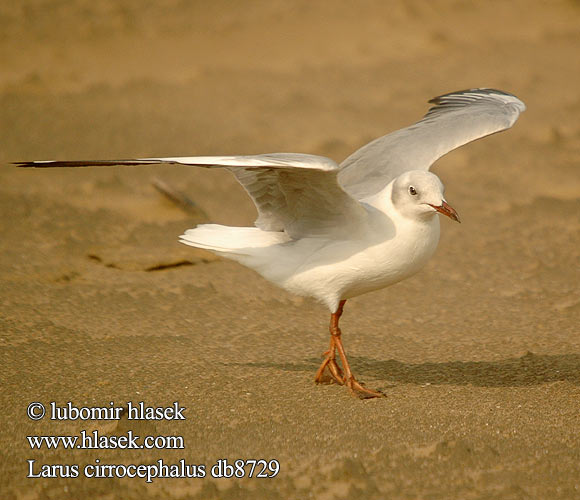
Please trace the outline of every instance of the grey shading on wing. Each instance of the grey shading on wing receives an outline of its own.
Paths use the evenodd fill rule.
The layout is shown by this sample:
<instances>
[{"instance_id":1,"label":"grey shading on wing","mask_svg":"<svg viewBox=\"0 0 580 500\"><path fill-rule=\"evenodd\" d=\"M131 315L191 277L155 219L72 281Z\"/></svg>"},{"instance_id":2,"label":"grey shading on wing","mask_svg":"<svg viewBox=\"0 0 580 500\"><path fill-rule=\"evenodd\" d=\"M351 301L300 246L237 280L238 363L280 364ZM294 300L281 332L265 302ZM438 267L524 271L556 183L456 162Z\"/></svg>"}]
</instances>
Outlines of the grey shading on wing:
<instances>
[{"instance_id":1,"label":"grey shading on wing","mask_svg":"<svg viewBox=\"0 0 580 500\"><path fill-rule=\"evenodd\" d=\"M331 235L335 238L345 237L359 229L366 218L366 210L340 187L337 181L338 166L334 161L320 156L292 153L274 153L249 156L216 156L151 158L119 160L20 162L19 166L40 168L53 167L69 167L164 164L205 167L210 168L226 168L232 172L253 200L258 212L256 226L266 231L284 231L292 238L327 236Z\"/></svg>"},{"instance_id":2,"label":"grey shading on wing","mask_svg":"<svg viewBox=\"0 0 580 500\"><path fill-rule=\"evenodd\" d=\"M392 179L409 170L428 170L435 161L452 150L472 141L509 128L514 124L518 117L526 108L523 102L513 95L499 90L481 88L454 92L433 98L429 102L434 104L420 121L406 128L394 132L373 141L359 149L342 162L338 176L339 182L344 189L356 199L362 199L374 195L386 186Z\"/></svg>"},{"instance_id":3,"label":"grey shading on wing","mask_svg":"<svg viewBox=\"0 0 580 500\"><path fill-rule=\"evenodd\" d=\"M366 218L366 210L340 187L337 181L338 166L334 161L320 156L292 153L275 153L262 155L233 157L217 157L220 166L228 167L253 200L258 212L255 226L266 231L284 231L292 238L333 236L333 238L346 237L359 229ZM202 166L218 166L212 157L194 157L185 159L180 159L180 163Z\"/></svg>"}]
</instances>

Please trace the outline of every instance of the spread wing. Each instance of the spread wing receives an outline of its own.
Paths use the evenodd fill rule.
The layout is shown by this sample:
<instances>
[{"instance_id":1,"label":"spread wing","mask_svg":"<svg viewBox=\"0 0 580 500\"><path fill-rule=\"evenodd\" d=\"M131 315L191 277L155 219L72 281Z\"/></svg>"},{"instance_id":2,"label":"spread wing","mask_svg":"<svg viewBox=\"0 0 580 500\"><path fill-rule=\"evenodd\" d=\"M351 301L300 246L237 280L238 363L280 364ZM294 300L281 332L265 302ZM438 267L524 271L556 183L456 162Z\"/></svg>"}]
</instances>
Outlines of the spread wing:
<instances>
[{"instance_id":1,"label":"spread wing","mask_svg":"<svg viewBox=\"0 0 580 500\"><path fill-rule=\"evenodd\" d=\"M128 165L169 164L190 166L227 168L234 174L253 200L258 211L257 227L267 231L286 231L291 238L327 236L332 235L333 238L345 237L359 229L366 219L366 211L361 204L344 191L337 182L338 165L328 158L305 154L275 153L250 156L185 157L163 158L151 158L120 160L74 161L51 161L21 162L17 164L23 167L78 167Z\"/></svg>"},{"instance_id":2,"label":"spread wing","mask_svg":"<svg viewBox=\"0 0 580 500\"><path fill-rule=\"evenodd\" d=\"M410 126L377 139L364 146L351 155L341 164L338 178L341 185L347 192L357 199L362 199L377 193L387 185L392 179L409 170L428 170L437 159L456 148L475 140L511 127L526 108L523 102L513 95L499 90L481 88L454 92L433 98L429 102L435 104L428 111L422 120Z\"/></svg>"}]
</instances>

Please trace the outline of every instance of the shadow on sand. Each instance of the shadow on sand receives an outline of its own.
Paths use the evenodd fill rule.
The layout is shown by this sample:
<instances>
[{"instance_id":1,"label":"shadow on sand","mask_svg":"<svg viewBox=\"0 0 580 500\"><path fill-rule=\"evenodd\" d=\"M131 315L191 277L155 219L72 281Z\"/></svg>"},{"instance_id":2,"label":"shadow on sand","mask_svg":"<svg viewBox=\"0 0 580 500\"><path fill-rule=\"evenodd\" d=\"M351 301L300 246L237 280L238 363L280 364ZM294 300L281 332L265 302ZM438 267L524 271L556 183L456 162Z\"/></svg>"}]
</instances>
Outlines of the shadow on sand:
<instances>
[{"instance_id":1,"label":"shadow on sand","mask_svg":"<svg viewBox=\"0 0 580 500\"><path fill-rule=\"evenodd\" d=\"M402 383L425 384L475 385L484 387L519 386L529 386L558 381L566 381L580 385L580 354L546 355L536 355L529 352L522 357L496 361L454 361L438 363L432 362L417 364L404 363L394 360L379 361L363 357L349 356L353 372L361 379L368 377ZM275 368L287 371L310 371L314 373L322 360L310 358L303 363L244 363L243 366Z\"/></svg>"}]
</instances>

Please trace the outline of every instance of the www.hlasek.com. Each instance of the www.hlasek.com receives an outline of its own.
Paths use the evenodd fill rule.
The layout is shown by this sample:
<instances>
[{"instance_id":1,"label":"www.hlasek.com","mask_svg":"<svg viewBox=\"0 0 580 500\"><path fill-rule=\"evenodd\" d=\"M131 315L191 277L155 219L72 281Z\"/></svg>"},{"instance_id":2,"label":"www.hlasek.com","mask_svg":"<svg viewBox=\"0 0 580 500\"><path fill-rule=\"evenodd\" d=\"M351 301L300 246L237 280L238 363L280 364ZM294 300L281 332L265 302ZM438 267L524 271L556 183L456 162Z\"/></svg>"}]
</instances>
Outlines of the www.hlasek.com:
<instances>
[{"instance_id":1,"label":"www.hlasek.com","mask_svg":"<svg viewBox=\"0 0 580 500\"><path fill-rule=\"evenodd\" d=\"M169 464L160 459L150 464L105 464L98 457L86 465L75 464L38 464L35 459L28 459L28 478L76 478L82 476L88 478L143 478L149 483L158 478L204 478L208 473L214 478L242 478L246 477L272 478L279 474L280 466L277 460L252 459L236 460L219 459L211 465L187 463L185 459ZM30 449L81 449L185 449L185 443L182 436L141 436L134 434L131 430L121 435L102 434L96 430L90 431L82 430L79 435L67 436L44 435L26 436ZM185 420L183 413L186 409L175 402L170 406L166 407L147 406L143 401L136 404L130 402L117 407L112 401L108 406L94 407L77 407L70 402L63 406L58 406L52 401L48 406L50 420L110 421L125 418L129 420ZM47 407L40 402L32 402L27 409L28 417L32 420L41 420L47 415Z\"/></svg>"}]
</instances>

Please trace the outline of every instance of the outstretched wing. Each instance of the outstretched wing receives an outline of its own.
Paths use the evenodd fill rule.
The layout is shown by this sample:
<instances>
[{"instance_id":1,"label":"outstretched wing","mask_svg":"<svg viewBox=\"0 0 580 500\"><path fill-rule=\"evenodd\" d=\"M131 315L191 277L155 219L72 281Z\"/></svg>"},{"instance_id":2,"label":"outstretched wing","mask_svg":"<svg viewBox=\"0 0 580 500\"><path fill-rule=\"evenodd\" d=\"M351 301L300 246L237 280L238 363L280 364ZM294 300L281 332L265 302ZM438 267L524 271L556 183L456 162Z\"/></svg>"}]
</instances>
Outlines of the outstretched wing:
<instances>
[{"instance_id":1,"label":"outstretched wing","mask_svg":"<svg viewBox=\"0 0 580 500\"><path fill-rule=\"evenodd\" d=\"M362 147L341 163L338 178L341 185L347 192L357 199L362 199L377 193L387 185L392 179L409 170L428 170L437 159L456 148L475 140L511 127L526 108L523 102L513 95L499 90L481 88L454 92L433 98L429 102L435 104L420 121L410 126L377 139Z\"/></svg>"},{"instance_id":2,"label":"outstretched wing","mask_svg":"<svg viewBox=\"0 0 580 500\"><path fill-rule=\"evenodd\" d=\"M19 162L18 165L24 167L77 167L129 165L171 164L178 165L227 168L234 174L253 200L258 211L257 227L267 231L286 231L291 238L327 236L331 235L335 238L348 235L359 229L366 219L366 210L339 186L337 181L338 165L328 158L313 155L286 153L276 153L250 156L238 156L150 158L121 160Z\"/></svg>"}]
</instances>

